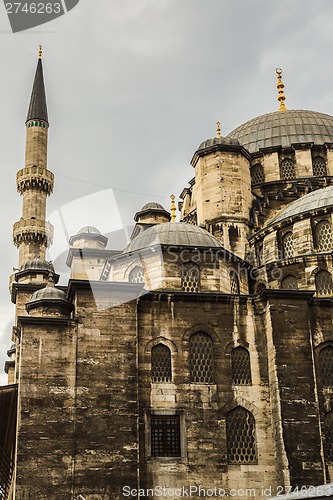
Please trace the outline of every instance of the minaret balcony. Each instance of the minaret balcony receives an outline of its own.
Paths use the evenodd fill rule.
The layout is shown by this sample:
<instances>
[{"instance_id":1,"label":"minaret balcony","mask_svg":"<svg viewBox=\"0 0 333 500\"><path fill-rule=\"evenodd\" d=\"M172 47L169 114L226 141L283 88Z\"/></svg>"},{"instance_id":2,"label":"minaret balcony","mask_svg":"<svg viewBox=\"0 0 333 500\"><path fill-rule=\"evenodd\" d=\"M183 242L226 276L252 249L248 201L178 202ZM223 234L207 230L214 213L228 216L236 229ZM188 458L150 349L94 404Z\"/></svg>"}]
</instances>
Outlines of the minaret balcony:
<instances>
[{"instance_id":1,"label":"minaret balcony","mask_svg":"<svg viewBox=\"0 0 333 500\"><path fill-rule=\"evenodd\" d=\"M14 224L13 229L13 238L15 246L18 247L23 243L28 242L37 242L44 243L48 247L52 244L53 240L53 233L54 229L51 223L43 220L35 219L23 219L23 218Z\"/></svg>"},{"instance_id":2,"label":"minaret balcony","mask_svg":"<svg viewBox=\"0 0 333 500\"><path fill-rule=\"evenodd\" d=\"M48 196L52 193L54 184L54 174L50 171L45 168L39 166L35 166L26 167L18 171L16 176L17 182L17 189L20 194L23 194L25 190L34 189L46 192Z\"/></svg>"}]
</instances>

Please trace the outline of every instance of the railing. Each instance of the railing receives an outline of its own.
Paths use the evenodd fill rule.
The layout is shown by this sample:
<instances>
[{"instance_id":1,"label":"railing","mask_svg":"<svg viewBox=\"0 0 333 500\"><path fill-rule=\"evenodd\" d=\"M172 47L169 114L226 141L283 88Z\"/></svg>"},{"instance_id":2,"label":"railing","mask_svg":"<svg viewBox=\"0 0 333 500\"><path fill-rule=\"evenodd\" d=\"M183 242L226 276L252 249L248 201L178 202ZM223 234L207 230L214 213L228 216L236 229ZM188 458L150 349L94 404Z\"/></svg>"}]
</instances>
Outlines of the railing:
<instances>
[{"instance_id":1,"label":"railing","mask_svg":"<svg viewBox=\"0 0 333 500\"><path fill-rule=\"evenodd\" d=\"M14 463L4 450L0 446L0 500L7 500L9 497L10 488L12 480L14 468Z\"/></svg>"}]
</instances>

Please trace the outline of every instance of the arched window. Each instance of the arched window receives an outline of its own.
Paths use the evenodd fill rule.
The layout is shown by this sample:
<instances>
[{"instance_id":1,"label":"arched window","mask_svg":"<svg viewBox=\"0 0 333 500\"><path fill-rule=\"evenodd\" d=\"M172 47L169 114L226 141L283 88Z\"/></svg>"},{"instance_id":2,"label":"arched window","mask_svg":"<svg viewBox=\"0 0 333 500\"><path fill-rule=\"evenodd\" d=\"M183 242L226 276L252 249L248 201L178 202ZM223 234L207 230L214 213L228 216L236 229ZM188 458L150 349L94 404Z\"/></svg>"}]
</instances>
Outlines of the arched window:
<instances>
[{"instance_id":1,"label":"arched window","mask_svg":"<svg viewBox=\"0 0 333 500\"><path fill-rule=\"evenodd\" d=\"M227 414L226 423L227 444L228 464L252 464L257 463L256 441L255 430L255 421L253 415L247 410L241 406L237 406Z\"/></svg>"},{"instance_id":2,"label":"arched window","mask_svg":"<svg viewBox=\"0 0 333 500\"><path fill-rule=\"evenodd\" d=\"M284 180L291 179L295 178L295 169L294 162L291 158L286 158L281 161L280 166L280 178Z\"/></svg>"},{"instance_id":3,"label":"arched window","mask_svg":"<svg viewBox=\"0 0 333 500\"><path fill-rule=\"evenodd\" d=\"M325 460L328 462L333 462L333 410L325 414L324 421L323 429L324 433L324 450Z\"/></svg>"},{"instance_id":4,"label":"arched window","mask_svg":"<svg viewBox=\"0 0 333 500\"><path fill-rule=\"evenodd\" d=\"M322 296L332 295L333 293L333 285L332 278L331 274L327 271L326 270L322 270L318 272L317 273L315 277L315 282L317 295Z\"/></svg>"},{"instance_id":5,"label":"arched window","mask_svg":"<svg viewBox=\"0 0 333 500\"><path fill-rule=\"evenodd\" d=\"M333 348L330 344L329 346L322 348L319 353L319 366L321 377L322 386L329 387L333 386Z\"/></svg>"},{"instance_id":6,"label":"arched window","mask_svg":"<svg viewBox=\"0 0 333 500\"><path fill-rule=\"evenodd\" d=\"M151 364L152 382L159 383L163 383L171 382L172 377L171 364L171 352L169 348L163 344L160 343L153 347L151 353Z\"/></svg>"},{"instance_id":7,"label":"arched window","mask_svg":"<svg viewBox=\"0 0 333 500\"><path fill-rule=\"evenodd\" d=\"M333 241L331 224L326 220L322 220L316 224L315 229L315 237L317 249L319 251L329 251L333 249Z\"/></svg>"},{"instance_id":8,"label":"arched window","mask_svg":"<svg viewBox=\"0 0 333 500\"><path fill-rule=\"evenodd\" d=\"M190 379L192 383L210 384L214 383L214 355L213 342L210 336L202 332L194 333L190 338L189 343L190 375Z\"/></svg>"},{"instance_id":9,"label":"arched window","mask_svg":"<svg viewBox=\"0 0 333 500\"><path fill-rule=\"evenodd\" d=\"M256 163L251 169L251 173L252 185L256 185L265 182L264 171L263 167L260 163Z\"/></svg>"},{"instance_id":10,"label":"arched window","mask_svg":"<svg viewBox=\"0 0 333 500\"><path fill-rule=\"evenodd\" d=\"M181 270L181 276L182 290L188 292L198 292L200 285L200 272L199 268L194 262L189 262L182 265Z\"/></svg>"},{"instance_id":11,"label":"arched window","mask_svg":"<svg viewBox=\"0 0 333 500\"><path fill-rule=\"evenodd\" d=\"M317 156L312 159L313 173L314 176L325 176L327 175L326 164L325 158L324 158L320 156Z\"/></svg>"},{"instance_id":12,"label":"arched window","mask_svg":"<svg viewBox=\"0 0 333 500\"><path fill-rule=\"evenodd\" d=\"M283 235L282 242L282 250L283 258L290 258L294 256L294 243L293 234L290 230Z\"/></svg>"},{"instance_id":13,"label":"arched window","mask_svg":"<svg viewBox=\"0 0 333 500\"><path fill-rule=\"evenodd\" d=\"M232 294L239 294L240 292L239 279L235 271L233 269L230 273L230 289Z\"/></svg>"},{"instance_id":14,"label":"arched window","mask_svg":"<svg viewBox=\"0 0 333 500\"><path fill-rule=\"evenodd\" d=\"M292 275L287 275L287 276L283 278L281 284L281 288L285 290L296 290L298 287L298 282L296 277Z\"/></svg>"},{"instance_id":15,"label":"arched window","mask_svg":"<svg viewBox=\"0 0 333 500\"><path fill-rule=\"evenodd\" d=\"M240 346L238 346L231 351L231 355L232 375L233 383L237 385L251 385L252 383L251 373L250 356L248 350Z\"/></svg>"},{"instance_id":16,"label":"arched window","mask_svg":"<svg viewBox=\"0 0 333 500\"><path fill-rule=\"evenodd\" d=\"M144 271L142 267L138 266L136 266L130 271L129 276L129 282L134 283L143 283L145 282L144 275Z\"/></svg>"}]
</instances>

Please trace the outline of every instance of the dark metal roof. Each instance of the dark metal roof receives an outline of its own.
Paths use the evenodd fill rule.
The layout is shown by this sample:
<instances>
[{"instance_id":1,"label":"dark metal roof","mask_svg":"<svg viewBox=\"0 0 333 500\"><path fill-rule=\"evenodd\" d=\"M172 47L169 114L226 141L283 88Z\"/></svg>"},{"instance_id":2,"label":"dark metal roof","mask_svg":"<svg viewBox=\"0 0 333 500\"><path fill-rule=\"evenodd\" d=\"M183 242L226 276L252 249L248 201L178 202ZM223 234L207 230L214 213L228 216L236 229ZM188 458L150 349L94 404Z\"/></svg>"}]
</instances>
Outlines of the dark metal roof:
<instances>
[{"instance_id":1,"label":"dark metal roof","mask_svg":"<svg viewBox=\"0 0 333 500\"><path fill-rule=\"evenodd\" d=\"M48 118L46 98L44 82L43 73L42 60L39 58L38 62L34 82L31 97L27 118L27 120L37 119L42 120L48 122Z\"/></svg>"},{"instance_id":2,"label":"dark metal roof","mask_svg":"<svg viewBox=\"0 0 333 500\"><path fill-rule=\"evenodd\" d=\"M241 125L231 132L228 137L238 140L251 153L258 152L260 148L277 147L275 146L289 147L293 144L312 142L316 145L320 145L333 142L333 116L318 112L306 110L289 110L280 112L278 111L259 116Z\"/></svg>"},{"instance_id":3,"label":"dark metal roof","mask_svg":"<svg viewBox=\"0 0 333 500\"><path fill-rule=\"evenodd\" d=\"M297 216L304 213L309 212L323 208L333 207L333 186L328 186L328 187L316 190L291 203L275 217L275 218L268 222L267 226L270 226L280 222L288 218Z\"/></svg>"},{"instance_id":4,"label":"dark metal roof","mask_svg":"<svg viewBox=\"0 0 333 500\"><path fill-rule=\"evenodd\" d=\"M144 231L137 236L128 244L123 253L127 253L159 244L164 245L198 247L222 247L222 243L204 229L197 226L181 222L173 222L175 223L165 222L167 223L158 224Z\"/></svg>"}]
</instances>

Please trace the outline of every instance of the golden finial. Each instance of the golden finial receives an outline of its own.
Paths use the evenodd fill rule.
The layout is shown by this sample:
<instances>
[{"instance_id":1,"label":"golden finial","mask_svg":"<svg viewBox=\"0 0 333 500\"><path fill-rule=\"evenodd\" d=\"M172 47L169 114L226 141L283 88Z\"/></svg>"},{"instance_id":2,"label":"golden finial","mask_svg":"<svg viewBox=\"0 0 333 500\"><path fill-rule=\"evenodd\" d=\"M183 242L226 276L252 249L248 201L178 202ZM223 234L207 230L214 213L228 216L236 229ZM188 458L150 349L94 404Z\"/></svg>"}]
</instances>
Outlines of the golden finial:
<instances>
[{"instance_id":1,"label":"golden finial","mask_svg":"<svg viewBox=\"0 0 333 500\"><path fill-rule=\"evenodd\" d=\"M217 138L220 138L221 136L221 130L220 125L222 124L218 121L217 123L216 121L217 129Z\"/></svg>"},{"instance_id":2,"label":"golden finial","mask_svg":"<svg viewBox=\"0 0 333 500\"><path fill-rule=\"evenodd\" d=\"M278 93L278 99L280 103L279 111L283 111L287 110L286 106L285 106L284 102L286 99L285 95L284 94L284 85L282 81L282 69L280 68L276 68L276 70L278 81L277 85Z\"/></svg>"},{"instance_id":3,"label":"golden finial","mask_svg":"<svg viewBox=\"0 0 333 500\"><path fill-rule=\"evenodd\" d=\"M43 52L42 51L42 45L39 45L39 54L38 52L39 59L42 59Z\"/></svg>"},{"instance_id":4,"label":"golden finial","mask_svg":"<svg viewBox=\"0 0 333 500\"><path fill-rule=\"evenodd\" d=\"M170 207L171 215L171 222L175 222L176 220L176 211L175 196L173 193L170 197L171 201L171 209Z\"/></svg>"}]
</instances>

